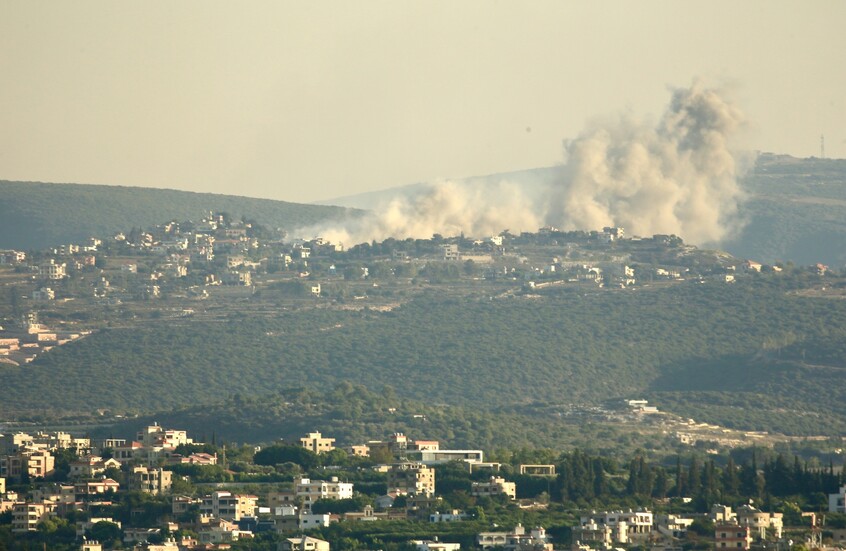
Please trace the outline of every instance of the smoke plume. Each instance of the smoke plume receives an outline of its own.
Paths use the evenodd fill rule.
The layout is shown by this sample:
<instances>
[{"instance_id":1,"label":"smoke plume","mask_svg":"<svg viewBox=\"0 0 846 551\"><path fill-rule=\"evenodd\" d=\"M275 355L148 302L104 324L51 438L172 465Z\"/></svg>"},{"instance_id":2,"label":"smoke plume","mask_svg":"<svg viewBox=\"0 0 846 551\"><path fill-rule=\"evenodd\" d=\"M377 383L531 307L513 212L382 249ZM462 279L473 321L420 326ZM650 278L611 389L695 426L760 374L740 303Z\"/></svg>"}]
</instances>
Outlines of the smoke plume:
<instances>
[{"instance_id":1,"label":"smoke plume","mask_svg":"<svg viewBox=\"0 0 846 551\"><path fill-rule=\"evenodd\" d=\"M629 235L675 234L695 244L717 243L741 225L736 214L742 195L737 182L737 161L728 144L743 123L743 115L717 91L695 83L689 88L674 90L669 106L657 125L647 125L623 116L612 122L590 124L578 137L565 143L565 162L553 172L555 177L531 185L506 179L497 180L445 181L432 184L412 196L397 196L365 216L334 227L309 228L300 232L300 236L319 235L333 242L348 244L387 238L428 238L437 233L447 236L462 234L477 237L496 235L504 229L534 231L542 225L551 225L568 230L591 230L609 226L624 227Z\"/></svg>"}]
</instances>

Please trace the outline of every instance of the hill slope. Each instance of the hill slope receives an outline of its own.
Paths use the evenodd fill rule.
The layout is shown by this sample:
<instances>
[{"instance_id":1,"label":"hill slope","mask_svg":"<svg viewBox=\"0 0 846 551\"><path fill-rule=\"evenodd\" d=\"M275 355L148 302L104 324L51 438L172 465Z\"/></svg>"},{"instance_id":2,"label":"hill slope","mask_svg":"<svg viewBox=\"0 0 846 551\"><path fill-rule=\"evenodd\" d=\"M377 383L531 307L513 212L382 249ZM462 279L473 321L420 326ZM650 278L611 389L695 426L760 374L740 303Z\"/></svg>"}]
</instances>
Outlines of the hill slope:
<instances>
[{"instance_id":1,"label":"hill slope","mask_svg":"<svg viewBox=\"0 0 846 551\"><path fill-rule=\"evenodd\" d=\"M4 388L0 416L46 409L91 411L97 408L148 412L191 403L209 403L231 394L273 393L292 387L324 388L348 380L375 389L390 383L400 396L477 408L512 407L518 404L595 402L617 397L665 395L684 406L684 397L718 391L725 407L753 403L760 415L746 425L808 434L821 429L814 423L777 427L786 409L846 419L846 388L842 383L846 368L846 301L786 295L785 278L774 276L731 285L689 283L671 288L612 292L585 292L582 288L550 290L539 298L461 299L422 297L390 313L313 310L283 312L268 318L237 316L224 323L195 322L105 331L55 350L27 366L0 368L0 388ZM711 408L711 419L716 420L722 408ZM816 397L828 396L824 405Z\"/></svg>"},{"instance_id":2,"label":"hill slope","mask_svg":"<svg viewBox=\"0 0 846 551\"><path fill-rule=\"evenodd\" d=\"M345 215L349 211L338 207L307 205L262 199L158 189L112 186L0 181L0 248L37 249L83 241L92 236L107 237L132 227L146 228L171 219L183 220L200 218L210 210L226 212L236 219L245 216L265 226L289 230Z\"/></svg>"}]
</instances>

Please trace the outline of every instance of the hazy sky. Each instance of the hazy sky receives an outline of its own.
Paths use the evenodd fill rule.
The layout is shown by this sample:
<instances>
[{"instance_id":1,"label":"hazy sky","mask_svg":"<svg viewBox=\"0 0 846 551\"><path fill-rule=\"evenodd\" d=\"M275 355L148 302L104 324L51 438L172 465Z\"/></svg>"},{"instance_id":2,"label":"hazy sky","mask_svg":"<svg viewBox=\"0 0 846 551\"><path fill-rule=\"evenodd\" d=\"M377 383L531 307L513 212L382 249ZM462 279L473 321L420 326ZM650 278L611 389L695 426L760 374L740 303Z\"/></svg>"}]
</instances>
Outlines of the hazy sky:
<instances>
[{"instance_id":1,"label":"hazy sky","mask_svg":"<svg viewBox=\"0 0 846 551\"><path fill-rule=\"evenodd\" d=\"M630 111L636 117L659 117L668 101L670 87L685 87L698 76L710 85L725 86L748 118L743 147L802 156L820 155L820 134L824 134L827 157L846 157L846 1L707 1L363 2L84 1L52 2L0 0L0 179L163 187L299 201L311 201L443 177L460 177L551 165L562 161L562 139L575 137L592 117Z\"/></svg>"}]
</instances>

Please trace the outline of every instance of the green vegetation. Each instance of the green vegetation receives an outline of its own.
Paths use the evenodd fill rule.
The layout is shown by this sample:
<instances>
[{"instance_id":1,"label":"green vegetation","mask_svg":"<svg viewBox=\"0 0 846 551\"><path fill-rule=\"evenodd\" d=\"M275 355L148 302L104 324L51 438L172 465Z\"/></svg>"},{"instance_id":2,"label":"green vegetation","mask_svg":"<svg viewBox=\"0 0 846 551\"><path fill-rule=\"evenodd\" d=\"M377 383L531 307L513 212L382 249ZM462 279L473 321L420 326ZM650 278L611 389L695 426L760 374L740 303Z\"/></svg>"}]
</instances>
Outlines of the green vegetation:
<instances>
[{"instance_id":1,"label":"green vegetation","mask_svg":"<svg viewBox=\"0 0 846 551\"><path fill-rule=\"evenodd\" d=\"M750 278L732 285L691 282L669 287L609 292L580 287L551 287L530 298L443 298L427 292L392 312L309 310L286 311L266 317L235 315L223 323L184 320L166 325L107 330L55 350L26 366L0 368L0 386L6 390L0 412L5 417L32 418L36 409L47 418L68 411L152 412L192 404L210 404L230 395L245 403L263 394L334 387L338 381L352 381L376 390L390 380L398 397L425 400L428 406L450 404L482 412L515 413L566 405L601 402L613 398L647 397L673 406L668 410L747 429L777 430L795 434L837 434L843 431L846 412L842 379L846 365L846 305L844 301L800 296L791 290L815 284L817 276L796 272ZM338 419L361 419L361 405L338 398ZM491 440L475 427L466 428L483 442ZM284 403L262 403L272 411L284 411ZM468 440L457 427L447 439Z\"/></svg>"}]
</instances>

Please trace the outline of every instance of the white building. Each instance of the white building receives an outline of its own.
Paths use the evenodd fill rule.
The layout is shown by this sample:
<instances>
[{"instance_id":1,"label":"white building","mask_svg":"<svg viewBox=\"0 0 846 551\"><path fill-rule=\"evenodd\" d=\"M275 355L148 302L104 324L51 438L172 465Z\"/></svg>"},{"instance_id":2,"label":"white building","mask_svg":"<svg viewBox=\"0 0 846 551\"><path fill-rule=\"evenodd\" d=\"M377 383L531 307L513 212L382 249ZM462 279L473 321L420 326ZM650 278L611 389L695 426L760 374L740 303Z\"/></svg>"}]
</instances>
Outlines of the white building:
<instances>
[{"instance_id":1,"label":"white building","mask_svg":"<svg viewBox=\"0 0 846 551\"><path fill-rule=\"evenodd\" d=\"M833 494L829 494L829 512L842 513L846 513L846 485L840 487L838 493Z\"/></svg>"},{"instance_id":2,"label":"white building","mask_svg":"<svg viewBox=\"0 0 846 551\"><path fill-rule=\"evenodd\" d=\"M330 481L312 480L305 478L300 479L296 485L295 493L298 498L302 498L304 507L310 509L312 503L320 499L351 499L353 496L353 483L340 482L338 477L331 477Z\"/></svg>"}]
</instances>

